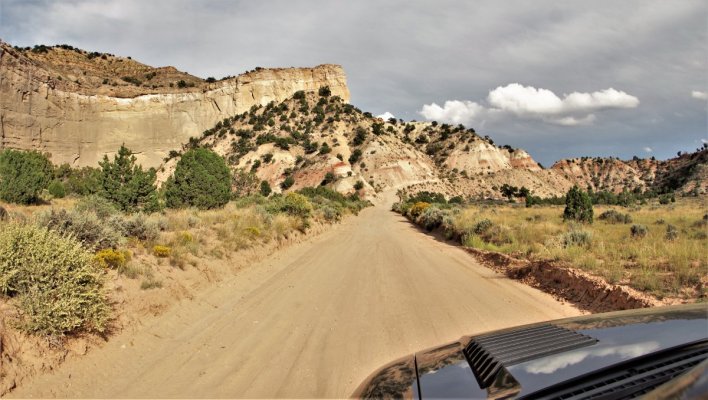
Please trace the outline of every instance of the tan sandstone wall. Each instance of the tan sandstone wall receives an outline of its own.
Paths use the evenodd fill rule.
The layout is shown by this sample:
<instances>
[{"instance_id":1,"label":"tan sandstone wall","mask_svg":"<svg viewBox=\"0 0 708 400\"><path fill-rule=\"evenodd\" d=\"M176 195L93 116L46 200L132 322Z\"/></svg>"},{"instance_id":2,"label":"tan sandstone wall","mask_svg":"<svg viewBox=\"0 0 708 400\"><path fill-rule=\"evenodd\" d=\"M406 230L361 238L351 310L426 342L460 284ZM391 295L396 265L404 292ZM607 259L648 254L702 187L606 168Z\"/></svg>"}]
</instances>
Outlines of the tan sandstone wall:
<instances>
[{"instance_id":1,"label":"tan sandstone wall","mask_svg":"<svg viewBox=\"0 0 708 400\"><path fill-rule=\"evenodd\" d=\"M54 77L28 60L10 51L0 49L0 148L34 149L50 153L55 164L68 163L73 166L95 166L104 154L113 155L123 142L134 151L140 163L148 167L159 166L170 150L177 149L191 137L199 135L220 120L245 111L255 104L264 105L271 101L282 101L298 90L316 90L322 86L329 86L333 95L338 95L348 102L349 94L343 69L337 65L322 65L312 68L263 69L209 85L208 89L197 89L193 92L144 95L132 98L120 98L101 95L89 95L60 90Z\"/></svg>"}]
</instances>

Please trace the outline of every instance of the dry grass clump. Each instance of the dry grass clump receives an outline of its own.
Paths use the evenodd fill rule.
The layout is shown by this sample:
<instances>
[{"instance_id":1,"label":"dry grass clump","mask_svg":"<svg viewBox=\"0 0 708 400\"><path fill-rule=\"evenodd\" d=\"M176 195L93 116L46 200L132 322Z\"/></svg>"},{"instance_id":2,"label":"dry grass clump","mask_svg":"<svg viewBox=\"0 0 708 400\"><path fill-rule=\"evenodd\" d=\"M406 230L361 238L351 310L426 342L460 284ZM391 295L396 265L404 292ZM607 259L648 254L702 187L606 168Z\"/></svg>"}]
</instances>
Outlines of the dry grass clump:
<instances>
[{"instance_id":1,"label":"dry grass clump","mask_svg":"<svg viewBox=\"0 0 708 400\"><path fill-rule=\"evenodd\" d=\"M594 211L600 216L594 224L569 224L562 221L563 206L547 206L527 208L512 205L492 206L472 206L457 210L445 210L441 226L448 238L458 238L465 245L486 250L501 252L527 258L565 261L614 283L623 283L661 297L705 298L708 294L705 285L708 280L708 246L705 203L681 198L677 203L669 205L654 204L630 209L616 207L596 206ZM417 223L425 222L417 218Z\"/></svg>"},{"instance_id":2,"label":"dry grass clump","mask_svg":"<svg viewBox=\"0 0 708 400\"><path fill-rule=\"evenodd\" d=\"M164 287L162 281L158 280L153 277L148 277L148 278L141 282L140 289L145 290L155 289Z\"/></svg>"}]
</instances>

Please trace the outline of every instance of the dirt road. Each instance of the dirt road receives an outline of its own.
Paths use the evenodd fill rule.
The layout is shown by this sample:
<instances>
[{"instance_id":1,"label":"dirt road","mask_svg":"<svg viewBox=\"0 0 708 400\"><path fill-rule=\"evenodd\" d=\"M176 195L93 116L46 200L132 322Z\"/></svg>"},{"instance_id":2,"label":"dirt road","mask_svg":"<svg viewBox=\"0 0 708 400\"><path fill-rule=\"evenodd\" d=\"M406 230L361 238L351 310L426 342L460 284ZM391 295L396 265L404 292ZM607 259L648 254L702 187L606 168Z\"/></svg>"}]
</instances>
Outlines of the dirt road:
<instances>
[{"instance_id":1,"label":"dirt road","mask_svg":"<svg viewBox=\"0 0 708 400\"><path fill-rule=\"evenodd\" d=\"M92 351L82 359L68 361L53 373L35 377L10 395L20 397L346 397L374 369L398 357L470 334L508 326L575 315L580 312L536 290L505 278L478 264L465 252L422 233L401 217L382 206L364 210L360 215L309 241L282 251L258 265L254 265L194 300L182 302L134 332L125 332L111 339L103 348Z\"/></svg>"}]
</instances>

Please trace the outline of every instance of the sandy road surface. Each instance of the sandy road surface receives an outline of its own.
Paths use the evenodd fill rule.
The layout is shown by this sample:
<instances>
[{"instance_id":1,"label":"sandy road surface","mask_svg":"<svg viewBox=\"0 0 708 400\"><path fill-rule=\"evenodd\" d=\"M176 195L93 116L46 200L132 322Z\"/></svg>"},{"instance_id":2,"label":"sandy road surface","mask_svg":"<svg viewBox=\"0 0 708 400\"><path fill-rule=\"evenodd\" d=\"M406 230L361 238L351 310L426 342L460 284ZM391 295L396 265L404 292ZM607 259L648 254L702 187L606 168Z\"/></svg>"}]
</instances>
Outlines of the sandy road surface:
<instances>
[{"instance_id":1,"label":"sandy road surface","mask_svg":"<svg viewBox=\"0 0 708 400\"><path fill-rule=\"evenodd\" d=\"M134 332L125 332L113 338L104 346L79 359L67 362L53 373L40 376L24 384L10 395L19 397L346 397L374 369L398 357L470 334L503 327L579 314L572 306L561 304L548 295L503 277L478 264L465 252L422 233L402 218L382 206L365 210L360 215L309 241L281 252L261 263L247 269L194 300L180 303Z\"/></svg>"}]
</instances>

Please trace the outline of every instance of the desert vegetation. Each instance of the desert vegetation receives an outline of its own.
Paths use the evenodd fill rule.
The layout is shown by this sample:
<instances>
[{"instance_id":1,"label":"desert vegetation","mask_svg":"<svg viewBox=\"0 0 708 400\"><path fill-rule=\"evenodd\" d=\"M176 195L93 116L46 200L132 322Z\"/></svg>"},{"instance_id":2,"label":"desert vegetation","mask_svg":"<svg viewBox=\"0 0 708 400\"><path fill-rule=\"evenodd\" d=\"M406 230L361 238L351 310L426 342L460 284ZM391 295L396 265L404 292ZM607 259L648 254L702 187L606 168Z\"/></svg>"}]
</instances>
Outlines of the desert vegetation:
<instances>
[{"instance_id":1,"label":"desert vegetation","mask_svg":"<svg viewBox=\"0 0 708 400\"><path fill-rule=\"evenodd\" d=\"M428 231L438 230L447 238L473 248L507 254L520 258L564 263L603 278L610 283L623 284L661 298L667 297L704 301L708 293L706 289L708 265L705 254L708 243L708 210L700 200L690 197L680 198L673 203L663 204L657 200L625 207L598 205L588 207L588 194L575 188L568 197L566 206L552 205L526 207L512 203L470 203L463 205L451 204L440 194L424 192L403 199L392 208ZM592 221L593 209L597 217Z\"/></svg>"},{"instance_id":2,"label":"desert vegetation","mask_svg":"<svg viewBox=\"0 0 708 400\"><path fill-rule=\"evenodd\" d=\"M8 304L14 311L9 317L13 325L23 332L51 337L54 343L67 335L110 332L114 311L111 299L115 295L105 282L118 279L135 280L142 291L163 288L163 276L170 270L185 270L213 260L225 260L237 257L238 251L285 240L306 231L315 224L335 223L348 214L355 214L368 205L355 195L345 196L326 187L305 188L289 193L271 193L269 183L261 184L261 191L244 197L233 194L231 171L222 158L208 149L194 148L186 152L163 188L157 189L154 169L143 170L129 149L122 146L112 160L105 156L99 167L77 170L64 166L54 167L42 153L8 150L0 152L0 198L6 203L0 203L0 302Z\"/></svg>"}]
</instances>

